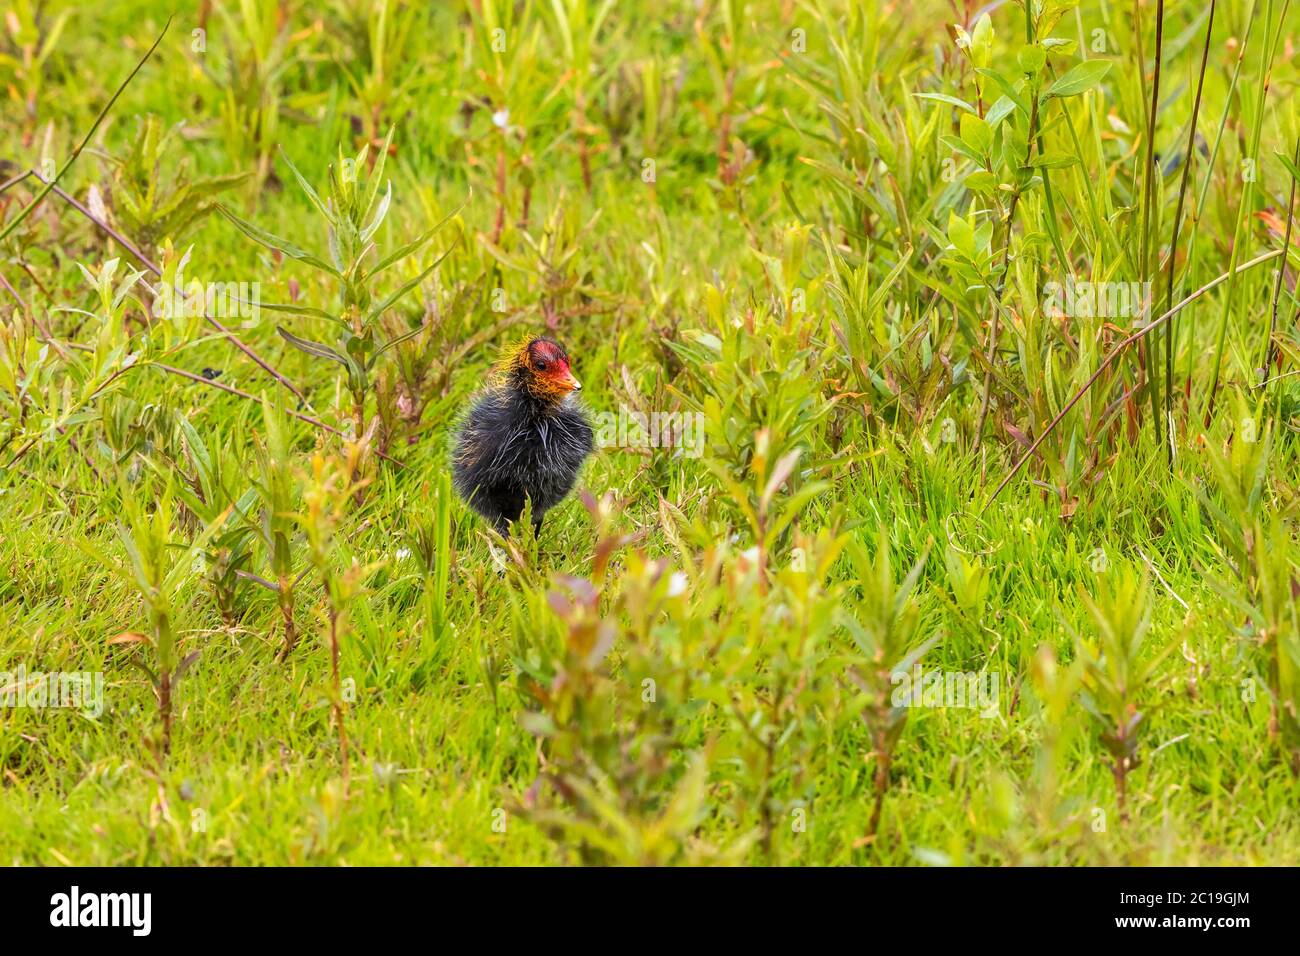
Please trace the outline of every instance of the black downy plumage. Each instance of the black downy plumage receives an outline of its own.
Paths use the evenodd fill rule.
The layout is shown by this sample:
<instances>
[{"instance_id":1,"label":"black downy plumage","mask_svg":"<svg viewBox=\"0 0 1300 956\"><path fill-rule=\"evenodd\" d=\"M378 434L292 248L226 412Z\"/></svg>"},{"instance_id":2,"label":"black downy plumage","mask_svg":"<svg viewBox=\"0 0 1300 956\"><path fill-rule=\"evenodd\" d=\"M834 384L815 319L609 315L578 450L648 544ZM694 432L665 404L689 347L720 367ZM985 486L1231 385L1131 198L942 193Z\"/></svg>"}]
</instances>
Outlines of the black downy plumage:
<instances>
[{"instance_id":1,"label":"black downy plumage","mask_svg":"<svg viewBox=\"0 0 1300 956\"><path fill-rule=\"evenodd\" d=\"M559 342L543 337L529 340L503 362L494 381L475 399L457 437L452 464L454 486L467 503L504 536L510 523L522 515L526 499L530 501L534 528L539 531L545 514L571 492L580 468L594 447L592 429L574 393L582 387L570 370L569 356Z\"/></svg>"}]
</instances>

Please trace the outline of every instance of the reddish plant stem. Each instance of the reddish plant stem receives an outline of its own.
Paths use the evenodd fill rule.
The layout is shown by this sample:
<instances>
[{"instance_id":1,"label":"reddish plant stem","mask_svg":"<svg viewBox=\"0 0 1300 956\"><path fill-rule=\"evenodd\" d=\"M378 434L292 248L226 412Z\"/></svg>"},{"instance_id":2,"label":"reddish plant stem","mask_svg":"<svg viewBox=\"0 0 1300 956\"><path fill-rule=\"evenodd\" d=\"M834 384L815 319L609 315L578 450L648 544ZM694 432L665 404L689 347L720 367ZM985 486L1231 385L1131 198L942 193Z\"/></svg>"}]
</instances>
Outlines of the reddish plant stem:
<instances>
[{"instance_id":1,"label":"reddish plant stem","mask_svg":"<svg viewBox=\"0 0 1300 956\"><path fill-rule=\"evenodd\" d=\"M172 693L173 674L169 671L163 670L160 674L158 693L159 708L162 726L160 747L161 757L160 764L170 753L173 716Z\"/></svg>"}]
</instances>

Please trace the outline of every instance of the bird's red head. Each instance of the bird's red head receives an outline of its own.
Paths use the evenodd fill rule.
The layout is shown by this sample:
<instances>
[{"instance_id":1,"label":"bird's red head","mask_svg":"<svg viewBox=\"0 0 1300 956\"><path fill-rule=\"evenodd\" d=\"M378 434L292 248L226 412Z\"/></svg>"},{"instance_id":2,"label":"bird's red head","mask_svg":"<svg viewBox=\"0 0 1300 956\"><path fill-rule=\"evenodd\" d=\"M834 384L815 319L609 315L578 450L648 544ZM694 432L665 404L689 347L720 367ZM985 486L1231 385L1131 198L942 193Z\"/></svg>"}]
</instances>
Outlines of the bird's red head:
<instances>
[{"instance_id":1,"label":"bird's red head","mask_svg":"<svg viewBox=\"0 0 1300 956\"><path fill-rule=\"evenodd\" d=\"M582 389L581 385L571 371L569 355L560 343L547 337L538 337L527 340L518 347L507 363L507 374L512 385L526 389L534 398L548 402L558 402L571 392Z\"/></svg>"}]
</instances>

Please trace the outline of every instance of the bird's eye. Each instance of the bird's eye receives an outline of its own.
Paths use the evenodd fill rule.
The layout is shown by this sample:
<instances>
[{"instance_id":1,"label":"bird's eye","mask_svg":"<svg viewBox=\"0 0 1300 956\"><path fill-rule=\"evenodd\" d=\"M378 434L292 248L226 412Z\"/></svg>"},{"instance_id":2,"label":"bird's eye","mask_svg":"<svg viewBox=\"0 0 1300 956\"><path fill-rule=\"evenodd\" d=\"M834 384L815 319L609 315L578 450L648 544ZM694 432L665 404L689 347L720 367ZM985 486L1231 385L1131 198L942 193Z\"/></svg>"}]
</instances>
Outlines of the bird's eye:
<instances>
[{"instance_id":1,"label":"bird's eye","mask_svg":"<svg viewBox=\"0 0 1300 956\"><path fill-rule=\"evenodd\" d=\"M546 371L548 367L549 363L545 360L538 360L535 365L536 370L541 371Z\"/></svg>"}]
</instances>

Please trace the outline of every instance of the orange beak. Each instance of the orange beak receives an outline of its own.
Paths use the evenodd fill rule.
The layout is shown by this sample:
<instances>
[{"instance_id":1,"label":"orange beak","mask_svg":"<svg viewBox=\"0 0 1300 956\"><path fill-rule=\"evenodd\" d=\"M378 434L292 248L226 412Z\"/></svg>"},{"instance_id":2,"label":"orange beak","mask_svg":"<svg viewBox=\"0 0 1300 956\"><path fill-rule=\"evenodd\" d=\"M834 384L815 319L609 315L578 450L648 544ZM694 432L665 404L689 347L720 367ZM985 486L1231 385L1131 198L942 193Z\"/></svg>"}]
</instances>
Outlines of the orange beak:
<instances>
[{"instance_id":1,"label":"orange beak","mask_svg":"<svg viewBox=\"0 0 1300 956\"><path fill-rule=\"evenodd\" d=\"M582 385L570 371L566 370L560 380L563 385L569 390L574 391L582 390Z\"/></svg>"}]
</instances>

